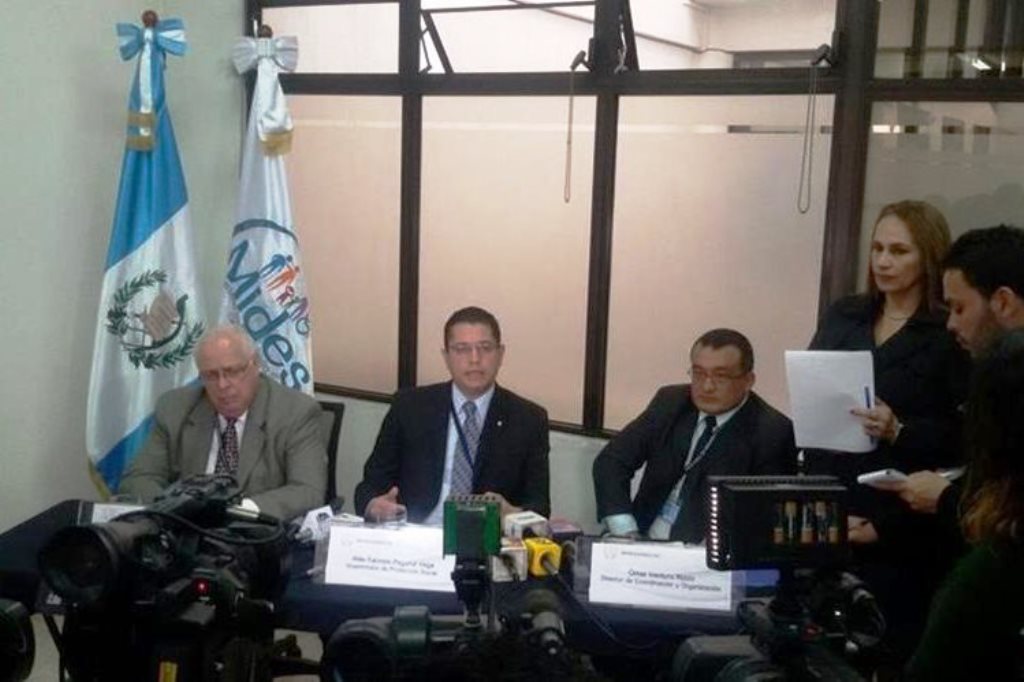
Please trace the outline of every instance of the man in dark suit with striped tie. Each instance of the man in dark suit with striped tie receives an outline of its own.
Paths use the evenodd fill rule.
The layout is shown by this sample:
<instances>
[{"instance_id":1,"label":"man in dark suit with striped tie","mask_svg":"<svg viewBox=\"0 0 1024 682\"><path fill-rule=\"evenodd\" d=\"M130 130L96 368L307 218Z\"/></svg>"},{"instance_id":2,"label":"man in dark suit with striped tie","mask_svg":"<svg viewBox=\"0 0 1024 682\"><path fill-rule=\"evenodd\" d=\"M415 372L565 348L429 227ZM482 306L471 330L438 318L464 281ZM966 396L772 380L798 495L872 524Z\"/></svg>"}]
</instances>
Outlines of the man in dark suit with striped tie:
<instances>
[{"instance_id":1,"label":"man in dark suit with striped tie","mask_svg":"<svg viewBox=\"0 0 1024 682\"><path fill-rule=\"evenodd\" d=\"M791 421L751 391L755 382L753 349L745 336L731 329L714 329L700 336L690 350L692 384L661 387L645 411L613 438L594 460L593 475L599 518L612 535L701 542L704 538L707 521L707 476L712 475L743 475L790 474L796 472L796 449ZM636 498L631 499L630 486L635 471L646 465Z\"/></svg>"},{"instance_id":2,"label":"man in dark suit with striped tie","mask_svg":"<svg viewBox=\"0 0 1024 682\"><path fill-rule=\"evenodd\" d=\"M412 523L442 523L444 500L452 493L492 493L501 497L503 514L525 508L547 516L550 512L548 457L548 419L545 409L495 384L504 356L500 327L494 316L482 308L468 307L455 311L445 324L443 356L452 381L397 392L382 425L373 451L364 467L364 478L355 491L355 510L370 520L389 520L405 514Z\"/></svg>"}]
</instances>

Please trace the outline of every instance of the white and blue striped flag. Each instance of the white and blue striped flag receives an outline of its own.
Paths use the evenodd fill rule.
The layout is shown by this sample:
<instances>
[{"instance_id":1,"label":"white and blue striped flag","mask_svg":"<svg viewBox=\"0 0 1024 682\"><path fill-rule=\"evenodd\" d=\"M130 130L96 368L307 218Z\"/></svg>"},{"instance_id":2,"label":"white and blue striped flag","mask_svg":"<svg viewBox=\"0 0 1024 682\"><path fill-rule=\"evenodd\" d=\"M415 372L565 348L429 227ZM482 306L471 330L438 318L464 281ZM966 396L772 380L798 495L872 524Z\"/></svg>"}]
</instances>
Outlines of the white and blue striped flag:
<instances>
[{"instance_id":1,"label":"white and blue striped flag","mask_svg":"<svg viewBox=\"0 0 1024 682\"><path fill-rule=\"evenodd\" d=\"M88 399L87 451L99 485L115 492L122 474L150 432L154 404L161 393L195 380L197 373L191 355L205 324L196 276L186 186L170 119L165 103L164 74L166 54L183 55L186 48L183 22L169 18L145 28L127 24L117 24L121 58L127 60L139 56L129 96L127 139L101 294Z\"/></svg>"},{"instance_id":2,"label":"white and blue striped flag","mask_svg":"<svg viewBox=\"0 0 1024 682\"><path fill-rule=\"evenodd\" d=\"M280 71L293 71L297 63L297 40L293 37L241 38L233 45L233 60L240 75L256 67L257 75L243 148L237 213L228 259L220 318L246 328L258 348L265 373L285 385L312 394L313 378L309 300L300 258L298 238L293 225L286 171L283 156L290 148L293 125L278 78Z\"/></svg>"}]
</instances>

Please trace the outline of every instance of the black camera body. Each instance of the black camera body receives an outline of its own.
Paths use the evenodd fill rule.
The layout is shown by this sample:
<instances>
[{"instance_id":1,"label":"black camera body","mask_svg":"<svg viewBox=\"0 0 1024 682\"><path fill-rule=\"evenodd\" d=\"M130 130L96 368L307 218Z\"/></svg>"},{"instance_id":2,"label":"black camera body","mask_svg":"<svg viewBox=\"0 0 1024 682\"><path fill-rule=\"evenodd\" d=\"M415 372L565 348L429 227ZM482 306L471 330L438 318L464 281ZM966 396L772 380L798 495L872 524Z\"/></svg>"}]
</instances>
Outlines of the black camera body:
<instances>
[{"instance_id":1,"label":"black camera body","mask_svg":"<svg viewBox=\"0 0 1024 682\"><path fill-rule=\"evenodd\" d=\"M864 680L847 659L848 655L876 645L885 626L874 600L860 581L840 568L848 562L846 523L846 489L830 476L709 477L708 567L725 570L776 568L781 574L772 599L743 601L736 612L748 636L690 638L680 646L673 662L673 679L682 682L739 682L745 680Z\"/></svg>"},{"instance_id":2,"label":"black camera body","mask_svg":"<svg viewBox=\"0 0 1024 682\"><path fill-rule=\"evenodd\" d=\"M454 495L444 502L444 553L456 556L452 577L456 593L465 608L465 616L434 616L426 606L398 606L392 616L350 620L341 625L326 643L321 668L321 679L342 679L346 682L379 682L387 680L488 680L503 679L558 680L571 678L577 662L566 647L561 602L554 592L542 586L524 590L522 584L512 584L507 594L495 594L491 580L489 559L500 552L500 508L496 499L479 495Z\"/></svg>"},{"instance_id":3,"label":"black camera body","mask_svg":"<svg viewBox=\"0 0 1024 682\"><path fill-rule=\"evenodd\" d=\"M151 506L104 523L67 527L57 532L39 554L41 574L65 606L65 624L60 643L62 660L76 682L175 679L180 682L231 679L229 669L262 657L273 641L274 603L286 586L289 564L286 535L279 522L232 507L239 497L232 477L200 476L173 485Z\"/></svg>"},{"instance_id":4,"label":"black camera body","mask_svg":"<svg viewBox=\"0 0 1024 682\"><path fill-rule=\"evenodd\" d=\"M382 682L388 680L553 680L580 679L578 658L567 648L559 601L555 594L544 587L526 591L522 599L514 598L499 616L500 624L487 630L467 625L464 616L433 616L426 606L401 606L395 608L393 616L351 620L341 625L326 643L321 664L321 679L341 679L347 682Z\"/></svg>"}]
</instances>

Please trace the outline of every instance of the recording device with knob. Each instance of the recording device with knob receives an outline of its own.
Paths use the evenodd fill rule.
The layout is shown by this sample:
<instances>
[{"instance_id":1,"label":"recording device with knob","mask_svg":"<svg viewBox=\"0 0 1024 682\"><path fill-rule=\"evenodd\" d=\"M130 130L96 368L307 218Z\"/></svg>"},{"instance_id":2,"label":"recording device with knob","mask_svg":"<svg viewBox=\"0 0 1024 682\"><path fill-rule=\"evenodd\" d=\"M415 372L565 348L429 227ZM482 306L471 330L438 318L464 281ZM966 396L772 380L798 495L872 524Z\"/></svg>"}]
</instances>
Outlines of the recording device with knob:
<instances>
[{"instance_id":1,"label":"recording device with knob","mask_svg":"<svg viewBox=\"0 0 1024 682\"><path fill-rule=\"evenodd\" d=\"M692 637L681 645L673 662L673 679L682 682L739 682L745 680L865 680L848 657L877 645L884 631L884 621L873 598L858 579L840 569L848 562L846 489L832 476L709 476L709 522L706 542L708 567L716 570L779 569L780 575L773 599L741 601L736 614L750 636Z\"/></svg>"},{"instance_id":2,"label":"recording device with knob","mask_svg":"<svg viewBox=\"0 0 1024 682\"><path fill-rule=\"evenodd\" d=\"M125 514L109 522L61 528L39 553L40 572L48 585L63 601L65 620L58 644L63 664L76 682L119 682L174 679L178 682L217 680L273 680L272 660L282 650L273 643L274 603L286 585L290 561L284 528L277 519L235 506L240 498L234 479L228 476L198 476L172 485L149 507ZM256 678L242 671L257 669ZM288 655L298 655L293 646Z\"/></svg>"}]
</instances>

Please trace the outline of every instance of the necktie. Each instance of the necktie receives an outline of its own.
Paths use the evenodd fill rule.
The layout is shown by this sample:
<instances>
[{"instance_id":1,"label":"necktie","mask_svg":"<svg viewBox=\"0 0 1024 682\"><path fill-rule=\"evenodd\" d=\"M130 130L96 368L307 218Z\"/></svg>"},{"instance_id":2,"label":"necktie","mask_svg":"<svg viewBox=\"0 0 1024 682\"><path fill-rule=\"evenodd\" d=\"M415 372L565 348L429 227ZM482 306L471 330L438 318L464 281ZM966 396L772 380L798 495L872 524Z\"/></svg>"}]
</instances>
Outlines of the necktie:
<instances>
[{"instance_id":1,"label":"necktie","mask_svg":"<svg viewBox=\"0 0 1024 682\"><path fill-rule=\"evenodd\" d=\"M239 458L239 448L237 432L235 426L237 418L225 418L226 426L220 433L220 443L217 460L215 468L215 474L225 474L234 475L237 473Z\"/></svg>"},{"instance_id":2,"label":"necktie","mask_svg":"<svg viewBox=\"0 0 1024 682\"><path fill-rule=\"evenodd\" d=\"M659 514L652 523L648 531L649 538L658 539L680 539L673 531L678 528L682 528L683 520L687 518L686 514L681 513L688 503L687 494L684 490L688 477L688 469L701 459L711 443L717 423L716 417L712 415L706 415L703 420L704 428L695 445L686 458L683 472L665 501Z\"/></svg>"},{"instance_id":3,"label":"necktie","mask_svg":"<svg viewBox=\"0 0 1024 682\"><path fill-rule=\"evenodd\" d=\"M462 425L462 437L458 441L456 449L452 475L451 492L455 494L470 494L473 489L473 482L474 464L480 437L480 428L477 416L477 407L473 401L467 401L462 408L464 419Z\"/></svg>"},{"instance_id":4,"label":"necktie","mask_svg":"<svg viewBox=\"0 0 1024 682\"><path fill-rule=\"evenodd\" d=\"M704 429L699 438L686 464L690 464L700 459L707 449L714 433L717 423L715 415L708 415L704 417Z\"/></svg>"}]
</instances>

